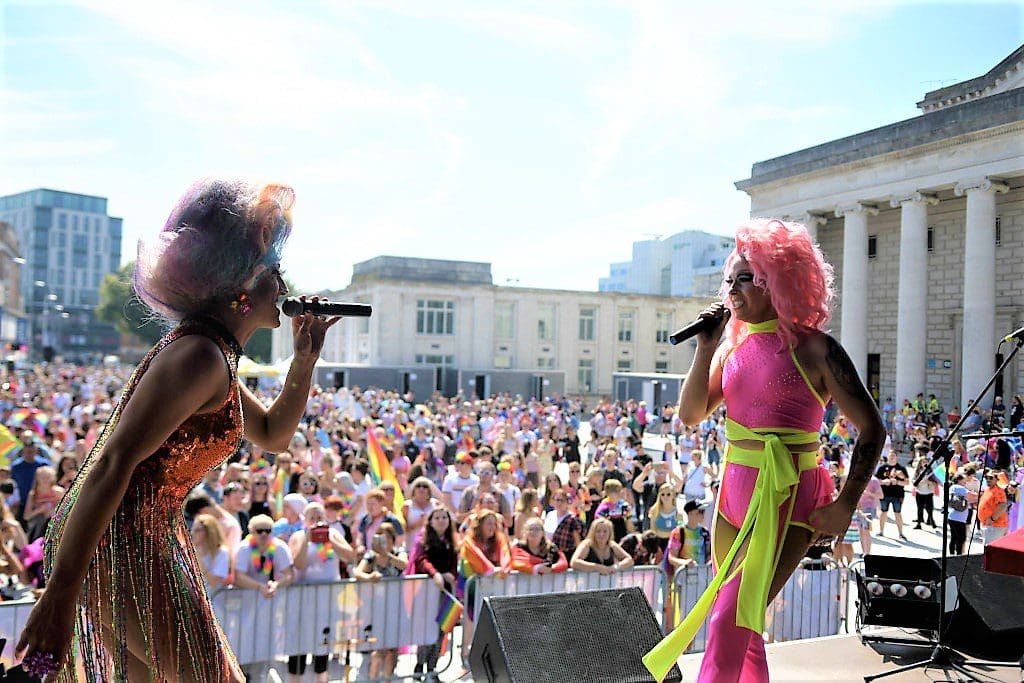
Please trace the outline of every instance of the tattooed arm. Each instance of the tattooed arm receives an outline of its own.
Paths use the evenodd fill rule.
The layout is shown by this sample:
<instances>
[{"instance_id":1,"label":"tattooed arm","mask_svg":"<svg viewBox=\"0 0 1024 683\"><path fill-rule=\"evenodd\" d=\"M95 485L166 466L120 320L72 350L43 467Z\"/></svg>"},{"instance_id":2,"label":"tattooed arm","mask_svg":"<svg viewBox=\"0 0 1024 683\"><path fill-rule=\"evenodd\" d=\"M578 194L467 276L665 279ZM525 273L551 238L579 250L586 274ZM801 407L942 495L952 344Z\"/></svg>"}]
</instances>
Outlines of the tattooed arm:
<instances>
[{"instance_id":1,"label":"tattooed arm","mask_svg":"<svg viewBox=\"0 0 1024 683\"><path fill-rule=\"evenodd\" d=\"M845 484L834 504L815 510L811 517L811 523L820 534L841 536L848 526L852 514L877 465L886 435L883 421L873 400L857 373L852 361L839 343L831 336L822 334L811 341L811 354L815 361L815 372L820 378L827 394L833 398L841 411L858 429L858 437L854 446Z\"/></svg>"}]
</instances>

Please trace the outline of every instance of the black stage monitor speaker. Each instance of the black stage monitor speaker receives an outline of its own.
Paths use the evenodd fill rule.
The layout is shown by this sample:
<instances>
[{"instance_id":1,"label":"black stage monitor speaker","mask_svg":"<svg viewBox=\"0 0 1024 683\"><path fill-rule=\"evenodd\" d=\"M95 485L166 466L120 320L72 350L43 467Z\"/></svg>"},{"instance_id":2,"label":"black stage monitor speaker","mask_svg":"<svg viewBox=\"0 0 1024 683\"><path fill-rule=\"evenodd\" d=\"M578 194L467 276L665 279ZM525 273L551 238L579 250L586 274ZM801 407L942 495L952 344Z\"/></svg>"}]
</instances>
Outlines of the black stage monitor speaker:
<instances>
[{"instance_id":1,"label":"black stage monitor speaker","mask_svg":"<svg viewBox=\"0 0 1024 683\"><path fill-rule=\"evenodd\" d=\"M663 636L642 590L631 588L520 596L486 598L478 620L469 659L474 680L478 683L648 683L654 680L640 660ZM665 680L678 683L682 677L678 667L673 666Z\"/></svg>"},{"instance_id":2,"label":"black stage monitor speaker","mask_svg":"<svg viewBox=\"0 0 1024 683\"><path fill-rule=\"evenodd\" d=\"M947 620L946 632L948 644L980 657L1005 661L1017 659L1024 653L1024 578L982 571L982 555L949 557L947 564ZM862 623L928 630L937 629L940 558L913 558L893 556L869 555L864 557L865 567L863 574L857 576L860 619ZM955 601L956 585L960 587L959 602Z\"/></svg>"}]
</instances>

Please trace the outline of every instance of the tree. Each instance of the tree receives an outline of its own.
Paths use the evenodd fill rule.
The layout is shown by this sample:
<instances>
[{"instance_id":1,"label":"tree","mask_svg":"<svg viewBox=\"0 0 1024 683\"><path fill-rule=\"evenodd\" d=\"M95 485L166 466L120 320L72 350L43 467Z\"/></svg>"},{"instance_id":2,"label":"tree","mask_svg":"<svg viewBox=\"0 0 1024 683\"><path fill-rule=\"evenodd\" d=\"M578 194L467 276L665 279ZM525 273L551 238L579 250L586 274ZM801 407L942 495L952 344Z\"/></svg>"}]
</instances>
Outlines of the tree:
<instances>
[{"instance_id":1,"label":"tree","mask_svg":"<svg viewBox=\"0 0 1024 683\"><path fill-rule=\"evenodd\" d=\"M96 315L100 320L115 325L119 332L133 335L149 345L155 344L165 333L165 329L161 321L153 317L149 309L135 294L131 284L134 261L124 264L116 273L108 273L101 284Z\"/></svg>"}]
</instances>

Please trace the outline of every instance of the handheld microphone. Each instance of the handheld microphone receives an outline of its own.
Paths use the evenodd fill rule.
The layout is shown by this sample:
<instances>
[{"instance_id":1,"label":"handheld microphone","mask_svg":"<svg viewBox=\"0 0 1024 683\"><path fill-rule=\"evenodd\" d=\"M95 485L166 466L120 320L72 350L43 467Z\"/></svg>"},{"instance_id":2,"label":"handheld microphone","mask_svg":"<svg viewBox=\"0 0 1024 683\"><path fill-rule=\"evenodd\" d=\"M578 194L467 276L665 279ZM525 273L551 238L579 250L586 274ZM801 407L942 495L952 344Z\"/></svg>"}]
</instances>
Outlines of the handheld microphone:
<instances>
[{"instance_id":1,"label":"handheld microphone","mask_svg":"<svg viewBox=\"0 0 1024 683\"><path fill-rule=\"evenodd\" d=\"M1009 335L1003 338L1002 342L1020 341L1024 340L1024 327L1021 327L1013 332Z\"/></svg>"},{"instance_id":2,"label":"handheld microphone","mask_svg":"<svg viewBox=\"0 0 1024 683\"><path fill-rule=\"evenodd\" d=\"M295 317L307 312L316 315L352 317L370 317L372 313L372 305L360 303L334 302L325 300L312 301L308 300L304 301L294 297L289 297L284 300L281 306L282 313L290 317Z\"/></svg>"},{"instance_id":3,"label":"handheld microphone","mask_svg":"<svg viewBox=\"0 0 1024 683\"><path fill-rule=\"evenodd\" d=\"M705 318L699 318L690 323L670 336L669 340L672 345L676 345L703 332L709 332L713 330L720 324L728 309L723 309L722 315Z\"/></svg>"}]
</instances>

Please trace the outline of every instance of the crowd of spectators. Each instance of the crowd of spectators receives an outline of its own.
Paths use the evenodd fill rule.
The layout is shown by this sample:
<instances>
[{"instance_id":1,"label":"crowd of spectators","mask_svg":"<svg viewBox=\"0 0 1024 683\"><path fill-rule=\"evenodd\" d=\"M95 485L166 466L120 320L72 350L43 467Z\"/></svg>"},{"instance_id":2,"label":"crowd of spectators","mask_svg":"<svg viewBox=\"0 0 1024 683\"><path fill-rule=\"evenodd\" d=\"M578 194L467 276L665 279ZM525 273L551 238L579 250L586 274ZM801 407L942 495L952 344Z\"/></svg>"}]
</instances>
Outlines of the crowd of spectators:
<instances>
[{"instance_id":1,"label":"crowd of spectators","mask_svg":"<svg viewBox=\"0 0 1024 683\"><path fill-rule=\"evenodd\" d=\"M370 582L412 573L428 575L437 587L466 601L466 640L472 633L473 576L578 571L612 574L636 565L659 565L670 576L710 562L710 531L726 443L724 408L694 426L681 424L671 404L653 410L643 402L602 400L594 404L557 396L541 399L505 395L422 399L385 389L312 388L302 422L287 451L272 454L245 442L226 464L209 472L185 503L184 514L209 589L257 590L268 600L289 584L333 582L347 577ZM6 375L0 393L0 421L9 428L6 462L0 461L0 568L5 575L0 594L8 598L17 587L41 589L41 539L50 515L109 416L131 367L40 367ZM960 411L942 412L936 401L920 396L897 409L890 398L881 407L889 432L882 463L863 496L848 533L827 550L842 564L854 559L854 544L870 553L872 536L884 534L890 514L903 539L902 502L909 491L916 499L917 527L950 523L952 552L962 552L975 515L987 542L1022 524L1019 487L1024 474L1020 440L1009 437L953 442L952 501L948 510L939 510L935 498L943 473L930 471L916 484L912 483ZM848 466L856 430L830 407L822 427L819 463L831 472L839 489ZM999 431L1024 420L1024 406L1017 395L1009 409L969 407L973 429ZM375 482L368 454L368 430L383 447L396 479ZM384 678L393 673L398 652L382 649L371 656L369 675ZM438 662L437 646L417 652L417 670L432 671ZM298 652L289 658L289 674L300 681L309 657ZM317 680L326 680L327 658L311 658ZM258 394L269 403L276 389L266 385Z\"/></svg>"}]
</instances>

